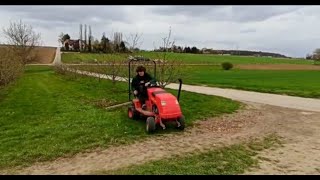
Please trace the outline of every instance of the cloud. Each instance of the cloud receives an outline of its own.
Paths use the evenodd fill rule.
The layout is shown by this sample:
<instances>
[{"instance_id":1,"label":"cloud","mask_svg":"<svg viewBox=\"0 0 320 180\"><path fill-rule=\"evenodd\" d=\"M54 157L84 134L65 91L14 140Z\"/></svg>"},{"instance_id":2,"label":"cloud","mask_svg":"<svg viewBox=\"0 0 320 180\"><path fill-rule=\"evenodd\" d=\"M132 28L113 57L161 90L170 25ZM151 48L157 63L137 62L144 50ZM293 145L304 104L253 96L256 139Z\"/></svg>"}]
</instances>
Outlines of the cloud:
<instances>
[{"instance_id":1,"label":"cloud","mask_svg":"<svg viewBox=\"0 0 320 180\"><path fill-rule=\"evenodd\" d=\"M239 22L246 22L259 21L263 21L276 16L282 15L287 13L291 13L302 8L301 6L235 6L233 7L232 8L232 20Z\"/></svg>"},{"instance_id":2,"label":"cloud","mask_svg":"<svg viewBox=\"0 0 320 180\"><path fill-rule=\"evenodd\" d=\"M48 23L53 22L62 22L67 24L72 23L79 23L92 20L92 18L100 19L106 21L106 22L111 21L125 21L129 17L125 13L125 8L119 7L116 8L112 6L3 6L5 7L0 7L0 11L9 12L13 12L18 14L22 17L28 19L33 19L47 21Z\"/></svg>"},{"instance_id":3,"label":"cloud","mask_svg":"<svg viewBox=\"0 0 320 180\"><path fill-rule=\"evenodd\" d=\"M246 29L240 30L240 33L249 33L256 32L256 29L250 28L248 29Z\"/></svg>"},{"instance_id":4,"label":"cloud","mask_svg":"<svg viewBox=\"0 0 320 180\"><path fill-rule=\"evenodd\" d=\"M199 48L233 49L235 48L247 50L273 50L291 56L304 56L316 48L320 47L320 41L314 40L320 36L320 23L318 20L320 17L320 6L198 6L0 6L0 23L4 28L9 25L10 20L15 21L21 19L26 23L32 25L34 29L42 34L42 38L45 45L58 46L58 37L61 32L67 33L73 38L79 38L79 23L90 25L92 29L92 33L95 38L100 39L104 31L110 39L113 32L119 31L127 35L131 33L143 33L143 43L142 48L147 49L153 49L154 45L159 46L163 37L167 36L170 26L172 29L172 37L175 41L177 45L188 46L196 46ZM0 32L0 38L3 38Z\"/></svg>"},{"instance_id":5,"label":"cloud","mask_svg":"<svg viewBox=\"0 0 320 180\"><path fill-rule=\"evenodd\" d=\"M293 12L301 8L301 6L215 6L211 6L205 5L207 6L174 6L156 7L152 12L160 15L169 16L183 15L189 18L205 19L219 21L243 22L262 21L275 16L281 15L287 13Z\"/></svg>"}]
</instances>

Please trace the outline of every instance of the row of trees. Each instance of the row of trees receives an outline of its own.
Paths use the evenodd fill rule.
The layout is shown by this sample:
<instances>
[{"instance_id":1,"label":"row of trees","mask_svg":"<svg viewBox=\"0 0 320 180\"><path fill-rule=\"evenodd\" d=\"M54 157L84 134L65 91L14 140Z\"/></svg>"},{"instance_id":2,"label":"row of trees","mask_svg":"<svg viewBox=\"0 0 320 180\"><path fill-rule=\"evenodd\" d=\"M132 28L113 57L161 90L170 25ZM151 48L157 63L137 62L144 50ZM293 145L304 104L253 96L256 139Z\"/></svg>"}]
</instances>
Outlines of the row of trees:
<instances>
[{"instance_id":1,"label":"row of trees","mask_svg":"<svg viewBox=\"0 0 320 180\"><path fill-rule=\"evenodd\" d=\"M57 71L64 74L71 73L73 77L80 76L76 74L76 70L80 70L90 72L100 73L99 75L95 74L100 80L103 75L108 75L111 79L114 85L115 85L117 81L117 77L122 77L127 81L128 74L127 63L128 57L124 57L123 59L117 59L118 55L114 54L106 54L101 56L104 61L96 61L94 65L89 65L73 66L71 67L66 64L61 65L57 67ZM170 83L175 82L181 77L182 64L182 60L171 57L171 53L167 52L161 53L157 53L154 58L157 64L157 69L156 67L157 74L156 79L160 86L164 87ZM147 67L149 73L153 74L153 64L150 60L145 62L136 62L132 64L132 72L131 76L135 76L135 68L139 65L143 65ZM171 35L171 28L168 36L163 38L163 43L161 46L166 49L170 49L174 46L174 42L170 41ZM140 35L135 34L131 34L131 41L129 49L133 49L140 44L139 39Z\"/></svg>"},{"instance_id":2,"label":"row of trees","mask_svg":"<svg viewBox=\"0 0 320 180\"><path fill-rule=\"evenodd\" d=\"M83 25L80 23L79 39L72 40L69 34L60 33L59 40L63 46L62 50L71 51L69 50L80 52L109 53L117 52L120 53L125 53L138 51L142 43L141 38L142 34L136 33L129 36L125 36L125 41L123 38L123 33L119 32L116 32L111 35L110 39L103 33L101 38L99 39L92 36L91 26L84 25L84 35L83 33ZM245 56L265 56L278 57L287 58L284 55L275 53L239 50L221 50L205 49L207 48L200 49L195 46L191 47L188 46L184 47L175 45L175 41L171 41L171 46L166 48L163 44L158 48L154 47L154 51L159 52L169 52L182 53L205 54L225 54ZM166 38L161 40L166 41ZM88 31L86 30L88 26ZM83 41L83 36L85 37Z\"/></svg>"},{"instance_id":3,"label":"row of trees","mask_svg":"<svg viewBox=\"0 0 320 180\"><path fill-rule=\"evenodd\" d=\"M258 51L260 52L254 51L236 50L221 50L205 49L207 48L200 49L195 46L191 47L187 46L185 47L173 45L172 47L165 49L164 47L160 47L160 48L153 50L156 52L166 52L183 53L202 54L226 54L244 56L264 56L281 57L286 58L286 56L280 54L274 53L264 52Z\"/></svg>"},{"instance_id":4,"label":"row of trees","mask_svg":"<svg viewBox=\"0 0 320 180\"><path fill-rule=\"evenodd\" d=\"M190 48L191 47L185 47L173 45L172 47L166 49L162 47L161 47L158 49L153 50L156 52L168 52L183 53L189 53L198 54L202 53L202 51L196 47L194 46Z\"/></svg>"},{"instance_id":5,"label":"row of trees","mask_svg":"<svg viewBox=\"0 0 320 180\"><path fill-rule=\"evenodd\" d=\"M3 29L3 33L7 41L5 45L0 47L0 86L6 85L17 78L23 73L25 65L30 62L32 62L37 58L37 54L35 50L34 50L36 46L40 45L40 41L41 37L40 33L36 33L33 28L33 27L24 23L21 20L16 22L10 22L9 27Z\"/></svg>"}]
</instances>

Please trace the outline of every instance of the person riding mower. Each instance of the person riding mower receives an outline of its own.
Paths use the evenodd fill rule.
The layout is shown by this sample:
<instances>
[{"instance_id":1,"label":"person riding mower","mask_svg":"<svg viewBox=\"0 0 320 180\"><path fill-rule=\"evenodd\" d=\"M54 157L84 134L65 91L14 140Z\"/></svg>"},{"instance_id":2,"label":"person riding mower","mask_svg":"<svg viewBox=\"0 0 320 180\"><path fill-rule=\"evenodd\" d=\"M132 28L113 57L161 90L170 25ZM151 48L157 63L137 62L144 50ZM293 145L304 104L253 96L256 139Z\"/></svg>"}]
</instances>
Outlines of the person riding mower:
<instances>
[{"instance_id":1,"label":"person riding mower","mask_svg":"<svg viewBox=\"0 0 320 180\"><path fill-rule=\"evenodd\" d=\"M146 72L146 68L142 66L138 66L136 70L137 75L133 78L131 86L132 86L134 96L138 97L139 100L142 105L142 109L145 109L146 107L145 102L148 97L147 92L147 86L148 86L152 83L156 83L156 81L150 74Z\"/></svg>"},{"instance_id":2,"label":"person riding mower","mask_svg":"<svg viewBox=\"0 0 320 180\"><path fill-rule=\"evenodd\" d=\"M163 128L161 129L166 129L165 123L174 123L176 128L184 131L185 125L185 119L180 106L179 100L181 91L182 81L181 79L178 79L180 83L177 97L172 94L168 92L162 87L158 86L154 78L150 74L146 73L146 69L142 66L139 66L136 70L136 76L132 80L131 84L131 63L148 62L152 61L154 64L154 77L156 77L156 62L152 60L146 58L142 58L131 58L128 63L129 74L128 83L129 100L131 103L128 108L128 117L133 120L144 119L146 118L146 132L151 133L155 131L158 125ZM136 98L132 99L131 100L131 96L132 92Z\"/></svg>"}]
</instances>

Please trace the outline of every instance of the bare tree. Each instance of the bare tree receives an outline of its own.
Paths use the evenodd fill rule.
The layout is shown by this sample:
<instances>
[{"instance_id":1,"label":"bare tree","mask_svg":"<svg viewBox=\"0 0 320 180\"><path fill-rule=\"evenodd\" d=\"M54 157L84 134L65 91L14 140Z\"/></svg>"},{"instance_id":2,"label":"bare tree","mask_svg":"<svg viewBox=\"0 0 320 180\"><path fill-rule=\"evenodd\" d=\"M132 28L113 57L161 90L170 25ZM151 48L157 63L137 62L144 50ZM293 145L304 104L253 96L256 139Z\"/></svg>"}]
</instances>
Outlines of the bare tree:
<instances>
[{"instance_id":1,"label":"bare tree","mask_svg":"<svg viewBox=\"0 0 320 180\"><path fill-rule=\"evenodd\" d=\"M157 76L156 78L160 86L164 88L166 86L171 83L175 82L181 77L182 69L182 60L177 59L173 57L172 56L169 60L169 55L172 53L168 50L172 50L174 45L175 41L171 41L171 26L167 37L163 37L162 40L163 42L162 47L159 48L163 50L163 52L157 53L157 57L161 57L156 60L157 64Z\"/></svg>"},{"instance_id":2,"label":"bare tree","mask_svg":"<svg viewBox=\"0 0 320 180\"><path fill-rule=\"evenodd\" d=\"M62 31L58 37L58 41L60 45L61 42L62 47L64 43L64 39L63 36L64 38L64 34Z\"/></svg>"},{"instance_id":3,"label":"bare tree","mask_svg":"<svg viewBox=\"0 0 320 180\"><path fill-rule=\"evenodd\" d=\"M122 36L123 36L121 32L117 32L113 33L113 48L115 52L120 52L120 45L122 41Z\"/></svg>"},{"instance_id":4,"label":"bare tree","mask_svg":"<svg viewBox=\"0 0 320 180\"><path fill-rule=\"evenodd\" d=\"M85 46L84 44L84 51L88 50L87 49L87 26L85 23L84 36L84 40L85 38L84 42Z\"/></svg>"},{"instance_id":5,"label":"bare tree","mask_svg":"<svg viewBox=\"0 0 320 180\"><path fill-rule=\"evenodd\" d=\"M2 47L4 48L0 48L0 52L1 56L0 57L0 86L4 86L8 84L12 81L13 81L21 75L24 69L23 66L23 64L17 56L15 56L15 52L13 52L13 49L8 47Z\"/></svg>"},{"instance_id":6,"label":"bare tree","mask_svg":"<svg viewBox=\"0 0 320 180\"><path fill-rule=\"evenodd\" d=\"M80 51L82 51L82 45L83 47L82 42L82 27L83 27L81 23L79 29L80 27L79 37L80 35L79 39L81 39L79 41Z\"/></svg>"},{"instance_id":7,"label":"bare tree","mask_svg":"<svg viewBox=\"0 0 320 180\"><path fill-rule=\"evenodd\" d=\"M171 35L171 26L169 29L169 33L167 37L164 37L162 38L163 42L163 47L162 47L164 51L164 52L168 52L168 51L173 49L174 45L175 42L173 40L172 42L170 41ZM167 53L164 53L164 55L167 55Z\"/></svg>"},{"instance_id":8,"label":"bare tree","mask_svg":"<svg viewBox=\"0 0 320 180\"><path fill-rule=\"evenodd\" d=\"M3 32L8 41L8 44L13 45L14 50L16 55L19 57L23 64L33 61L36 56L36 55L33 50L36 46L40 44L40 41L41 35L33 30L33 26L25 24L20 20L19 22L10 22L10 26L7 28L3 28Z\"/></svg>"},{"instance_id":9,"label":"bare tree","mask_svg":"<svg viewBox=\"0 0 320 180\"><path fill-rule=\"evenodd\" d=\"M88 42L89 40L88 45L88 51L91 52L92 48L92 40L93 42L92 37L91 26L89 26L89 33Z\"/></svg>"},{"instance_id":10,"label":"bare tree","mask_svg":"<svg viewBox=\"0 0 320 180\"><path fill-rule=\"evenodd\" d=\"M106 75L110 76L112 81L113 85L115 85L117 81L118 81L120 77L124 75L123 72L124 68L125 69L127 70L126 66L122 65L125 63L125 60L121 59L117 59L113 57L106 59L106 64L105 64L107 69L106 70Z\"/></svg>"},{"instance_id":11,"label":"bare tree","mask_svg":"<svg viewBox=\"0 0 320 180\"><path fill-rule=\"evenodd\" d=\"M139 48L142 44L143 43L140 39L142 35L142 32L141 34L137 33L133 34L132 33L128 36L130 37L126 37L126 42L128 43L129 47L129 48L133 53L135 49L135 48Z\"/></svg>"}]
</instances>

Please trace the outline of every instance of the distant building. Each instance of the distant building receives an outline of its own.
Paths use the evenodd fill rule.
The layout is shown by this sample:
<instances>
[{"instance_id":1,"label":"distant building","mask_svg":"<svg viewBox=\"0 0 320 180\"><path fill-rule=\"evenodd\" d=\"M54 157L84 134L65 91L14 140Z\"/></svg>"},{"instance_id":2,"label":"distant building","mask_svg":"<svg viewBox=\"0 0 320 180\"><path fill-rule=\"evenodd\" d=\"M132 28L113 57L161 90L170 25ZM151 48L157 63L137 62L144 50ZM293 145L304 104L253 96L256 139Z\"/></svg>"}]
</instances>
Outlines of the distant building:
<instances>
[{"instance_id":1,"label":"distant building","mask_svg":"<svg viewBox=\"0 0 320 180\"><path fill-rule=\"evenodd\" d=\"M80 39L76 40L68 39L64 41L64 48L68 42L69 48L69 50L79 50L80 48ZM85 43L86 42L82 41L81 42L82 49L84 49L85 45Z\"/></svg>"},{"instance_id":2,"label":"distant building","mask_svg":"<svg viewBox=\"0 0 320 180\"><path fill-rule=\"evenodd\" d=\"M315 53L312 55L312 59L320 59L320 55Z\"/></svg>"}]
</instances>

